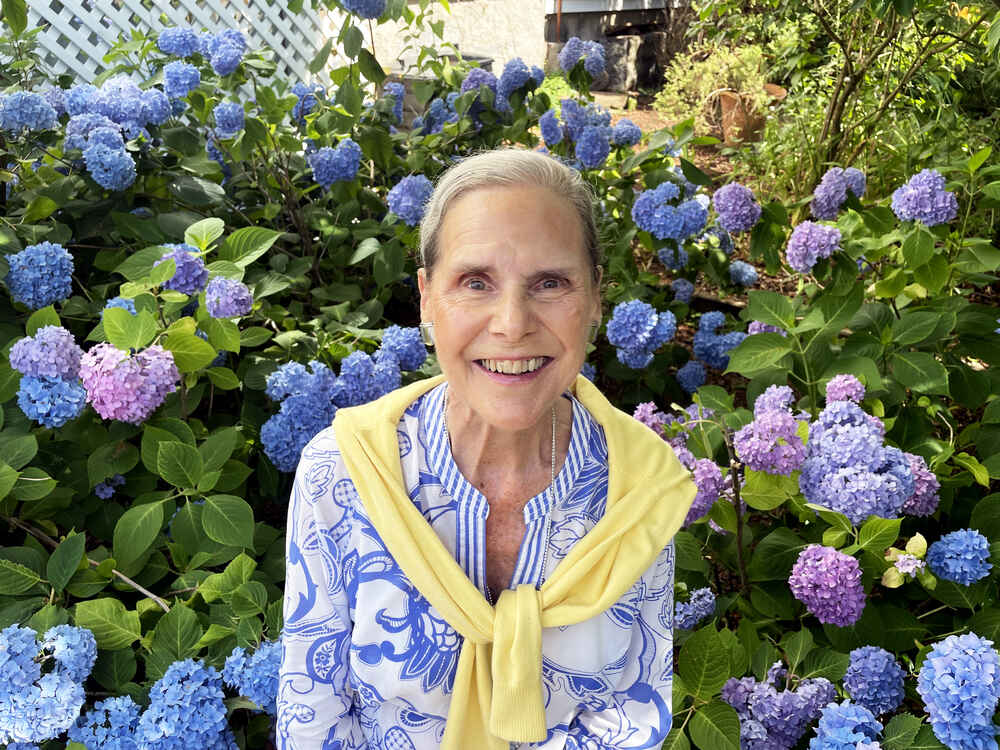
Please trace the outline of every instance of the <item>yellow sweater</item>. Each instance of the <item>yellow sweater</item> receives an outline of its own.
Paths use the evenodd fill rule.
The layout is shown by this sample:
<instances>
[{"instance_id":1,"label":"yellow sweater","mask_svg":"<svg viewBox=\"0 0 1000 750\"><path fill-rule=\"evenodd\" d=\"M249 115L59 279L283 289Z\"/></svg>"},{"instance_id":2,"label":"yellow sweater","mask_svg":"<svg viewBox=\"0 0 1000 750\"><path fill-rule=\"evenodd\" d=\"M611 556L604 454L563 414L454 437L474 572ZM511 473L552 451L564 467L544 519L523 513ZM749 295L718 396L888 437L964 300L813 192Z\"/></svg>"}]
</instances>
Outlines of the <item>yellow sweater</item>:
<instances>
[{"instance_id":1,"label":"yellow sweater","mask_svg":"<svg viewBox=\"0 0 1000 750\"><path fill-rule=\"evenodd\" d=\"M441 616L464 638L442 745L443 750L505 750L510 742L540 742L547 734L541 678L541 629L581 623L610 608L651 565L680 527L697 492L692 480L665 442L649 428L612 406L596 387L580 375L575 384L575 396L603 428L608 444L609 480L606 511L603 517L570 551L539 590L527 584L502 592L494 608L479 592L409 498L403 481L396 429L406 407L444 380L442 375L397 390L371 404L338 410L334 426L341 455L372 523L404 573Z\"/></svg>"}]
</instances>

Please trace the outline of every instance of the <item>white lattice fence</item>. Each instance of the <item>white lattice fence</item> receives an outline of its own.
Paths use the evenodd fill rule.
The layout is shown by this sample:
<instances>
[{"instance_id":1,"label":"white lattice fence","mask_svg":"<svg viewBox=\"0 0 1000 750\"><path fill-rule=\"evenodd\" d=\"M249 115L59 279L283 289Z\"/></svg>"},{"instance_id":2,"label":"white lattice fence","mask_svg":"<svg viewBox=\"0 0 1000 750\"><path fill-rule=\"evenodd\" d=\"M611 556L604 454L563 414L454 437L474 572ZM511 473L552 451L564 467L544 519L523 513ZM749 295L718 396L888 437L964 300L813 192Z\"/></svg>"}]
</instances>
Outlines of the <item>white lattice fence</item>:
<instances>
[{"instance_id":1,"label":"white lattice fence","mask_svg":"<svg viewBox=\"0 0 1000 750\"><path fill-rule=\"evenodd\" d=\"M165 26L184 26L216 32L226 28L235 28L243 32L252 48L265 46L274 51L279 76L295 80L306 80L312 77L307 66L332 32L332 19L306 8L300 13L289 12L283 0L133 0L29 0L29 27L43 27L38 38L45 62L54 73L71 72L78 80L92 81L106 66L102 58L121 33L128 37L133 29L158 31Z\"/></svg>"}]
</instances>

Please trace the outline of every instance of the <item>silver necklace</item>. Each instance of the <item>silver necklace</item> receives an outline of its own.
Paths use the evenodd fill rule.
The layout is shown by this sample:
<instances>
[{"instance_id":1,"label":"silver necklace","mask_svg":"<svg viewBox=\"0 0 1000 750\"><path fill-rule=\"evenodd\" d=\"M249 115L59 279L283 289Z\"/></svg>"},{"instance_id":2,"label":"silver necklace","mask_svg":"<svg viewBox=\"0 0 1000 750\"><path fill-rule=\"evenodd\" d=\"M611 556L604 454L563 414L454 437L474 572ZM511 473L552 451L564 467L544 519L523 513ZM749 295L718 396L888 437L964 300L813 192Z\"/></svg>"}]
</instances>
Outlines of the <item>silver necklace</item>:
<instances>
[{"instance_id":1,"label":"silver necklace","mask_svg":"<svg viewBox=\"0 0 1000 750\"><path fill-rule=\"evenodd\" d=\"M555 500L554 493L554 486L556 462L556 409L554 404L551 410L551 443L550 466L550 485L546 490L552 497L552 506L546 516L546 525L544 539L543 554L541 574L543 578L546 572L551 524L551 518ZM447 424L448 390L446 386L443 399L443 428L450 447L450 435ZM488 584L484 581L484 585L488 601L493 605L494 601Z\"/></svg>"}]
</instances>

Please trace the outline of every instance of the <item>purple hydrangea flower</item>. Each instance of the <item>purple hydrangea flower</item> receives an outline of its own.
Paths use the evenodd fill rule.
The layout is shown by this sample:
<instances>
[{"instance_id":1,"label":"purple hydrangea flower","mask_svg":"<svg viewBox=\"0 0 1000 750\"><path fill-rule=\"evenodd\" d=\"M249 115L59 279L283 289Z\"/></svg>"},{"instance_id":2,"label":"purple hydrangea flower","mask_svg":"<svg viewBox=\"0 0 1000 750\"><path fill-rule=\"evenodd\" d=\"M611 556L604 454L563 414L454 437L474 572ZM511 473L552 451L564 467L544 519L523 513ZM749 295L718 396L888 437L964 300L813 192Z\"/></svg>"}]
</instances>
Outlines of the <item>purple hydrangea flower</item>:
<instances>
[{"instance_id":1,"label":"purple hydrangea flower","mask_svg":"<svg viewBox=\"0 0 1000 750\"><path fill-rule=\"evenodd\" d=\"M875 716L894 711L902 702L904 695L904 671L892 654L881 648L869 645L850 651L849 665L844 678L844 686L851 699L871 712Z\"/></svg>"},{"instance_id":2,"label":"purple hydrangea flower","mask_svg":"<svg viewBox=\"0 0 1000 750\"><path fill-rule=\"evenodd\" d=\"M163 29L160 33L157 40L157 46L163 53L183 58L189 57L200 51L198 37L194 30L187 28L174 27Z\"/></svg>"},{"instance_id":3,"label":"purple hydrangea flower","mask_svg":"<svg viewBox=\"0 0 1000 750\"><path fill-rule=\"evenodd\" d=\"M866 178L863 172L855 168L843 169L839 167L833 167L826 172L815 190L811 204L811 213L814 218L822 220L835 220L842 205L845 201L848 189L859 198L864 194L866 187Z\"/></svg>"},{"instance_id":4,"label":"purple hydrangea flower","mask_svg":"<svg viewBox=\"0 0 1000 750\"><path fill-rule=\"evenodd\" d=\"M729 269L730 280L737 286L746 287L752 286L757 283L758 278L758 274L756 270L752 265L745 262L736 260L731 263Z\"/></svg>"},{"instance_id":5,"label":"purple hydrangea flower","mask_svg":"<svg viewBox=\"0 0 1000 750\"><path fill-rule=\"evenodd\" d=\"M747 329L747 335L753 335L761 333L775 333L787 338L788 333L786 330L774 325L766 324L756 320L750 322Z\"/></svg>"},{"instance_id":6,"label":"purple hydrangea flower","mask_svg":"<svg viewBox=\"0 0 1000 750\"><path fill-rule=\"evenodd\" d=\"M733 233L750 230L758 221L762 213L762 209L755 199L751 190L738 183L732 183L717 190L713 196L712 203L717 214L720 226L727 231Z\"/></svg>"},{"instance_id":7,"label":"purple hydrangea flower","mask_svg":"<svg viewBox=\"0 0 1000 750\"><path fill-rule=\"evenodd\" d=\"M196 294L204 289L208 280L209 273L196 248L186 243L162 245L169 250L154 263L154 267L167 260L173 260L176 265L176 270L173 276L163 284L164 288L190 295Z\"/></svg>"},{"instance_id":8,"label":"purple hydrangea flower","mask_svg":"<svg viewBox=\"0 0 1000 750\"><path fill-rule=\"evenodd\" d=\"M675 601L674 614L674 627L682 629L691 630L700 622L713 614L715 607L715 594L708 588L699 588L691 592L689 600L685 602Z\"/></svg>"},{"instance_id":9,"label":"purple hydrangea flower","mask_svg":"<svg viewBox=\"0 0 1000 750\"><path fill-rule=\"evenodd\" d=\"M634 123L628 119L621 119L612 128L611 140L615 145L624 146L631 146L639 142L642 137L642 130Z\"/></svg>"},{"instance_id":10,"label":"purple hydrangea flower","mask_svg":"<svg viewBox=\"0 0 1000 750\"><path fill-rule=\"evenodd\" d=\"M892 197L892 210L901 221L916 220L929 227L952 221L957 214L958 206L956 195L945 190L945 179L938 171L929 169L924 169L895 191Z\"/></svg>"},{"instance_id":11,"label":"purple hydrangea flower","mask_svg":"<svg viewBox=\"0 0 1000 750\"><path fill-rule=\"evenodd\" d=\"M58 428L79 416L86 404L86 393L77 380L70 380L57 377L43 377L25 376L21 378L17 394L18 406L26 416L45 427L52 429Z\"/></svg>"},{"instance_id":12,"label":"purple hydrangea flower","mask_svg":"<svg viewBox=\"0 0 1000 750\"><path fill-rule=\"evenodd\" d=\"M835 227L826 226L809 221L805 221L796 226L789 239L786 251L786 257L789 267L801 273L809 273L820 258L829 258L834 251L839 249L841 238L841 232Z\"/></svg>"},{"instance_id":13,"label":"purple hydrangea flower","mask_svg":"<svg viewBox=\"0 0 1000 750\"><path fill-rule=\"evenodd\" d=\"M83 351L75 342L73 335L63 327L48 325L38 329L33 336L22 339L15 343L8 354L11 367L26 376L72 379L77 377Z\"/></svg>"},{"instance_id":14,"label":"purple hydrangea flower","mask_svg":"<svg viewBox=\"0 0 1000 750\"><path fill-rule=\"evenodd\" d=\"M792 592L820 622L841 626L853 625L860 617L865 604L865 594L861 581L861 570L857 559L826 546L813 544L806 547L797 558L789 578L789 584Z\"/></svg>"},{"instance_id":15,"label":"purple hydrangea flower","mask_svg":"<svg viewBox=\"0 0 1000 750\"><path fill-rule=\"evenodd\" d=\"M89 350L81 359L80 376L87 394L87 399L102 418L113 419L134 424L141 424L160 406L168 394L176 389L180 376L171 353L158 345L154 345L133 355L121 351L107 343L101 343Z\"/></svg>"},{"instance_id":16,"label":"purple hydrangea flower","mask_svg":"<svg viewBox=\"0 0 1000 750\"><path fill-rule=\"evenodd\" d=\"M700 387L706 383L707 375L704 365L695 360L690 360L677 370L676 377L678 383L686 393L693 394Z\"/></svg>"},{"instance_id":17,"label":"purple hydrangea flower","mask_svg":"<svg viewBox=\"0 0 1000 750\"><path fill-rule=\"evenodd\" d=\"M71 294L71 278L73 271L73 257L62 245L45 241L27 247L19 252L6 257L9 269L5 280L12 297L16 301L32 309L38 309L65 299Z\"/></svg>"},{"instance_id":18,"label":"purple hydrangea flower","mask_svg":"<svg viewBox=\"0 0 1000 750\"><path fill-rule=\"evenodd\" d=\"M770 385L755 399L753 407L755 416L758 416L769 411L780 410L788 411L795 398L793 390L788 386Z\"/></svg>"},{"instance_id":19,"label":"purple hydrangea flower","mask_svg":"<svg viewBox=\"0 0 1000 750\"><path fill-rule=\"evenodd\" d=\"M992 647L994 643L971 632L960 635L951 635L935 645L927 655L918 676L917 691L923 700L935 735L944 745L957 750L975 750L994 746L996 731L993 718L1000 695L1000 654Z\"/></svg>"},{"instance_id":20,"label":"purple hydrangea flower","mask_svg":"<svg viewBox=\"0 0 1000 750\"><path fill-rule=\"evenodd\" d=\"M913 555L905 552L898 555L894 563L894 567L902 574L915 575L926 567L926 562Z\"/></svg>"},{"instance_id":21,"label":"purple hydrangea flower","mask_svg":"<svg viewBox=\"0 0 1000 750\"><path fill-rule=\"evenodd\" d=\"M683 525L686 527L706 515L719 497L723 487L724 482L721 470L715 462L710 459L695 459L693 467L689 467L697 489L696 496L688 512Z\"/></svg>"},{"instance_id":22,"label":"purple hydrangea flower","mask_svg":"<svg viewBox=\"0 0 1000 750\"><path fill-rule=\"evenodd\" d=\"M783 409L774 409L761 412L757 412L754 420L737 431L734 437L734 447L739 458L752 470L787 476L800 468L805 458L805 447L800 437L796 434L798 423L790 411Z\"/></svg>"},{"instance_id":23,"label":"purple hydrangea flower","mask_svg":"<svg viewBox=\"0 0 1000 750\"><path fill-rule=\"evenodd\" d=\"M605 161L610 151L610 145L606 129L589 125L581 134L575 144L575 155L586 168L599 168Z\"/></svg>"},{"instance_id":24,"label":"purple hydrangea flower","mask_svg":"<svg viewBox=\"0 0 1000 750\"><path fill-rule=\"evenodd\" d=\"M990 551L988 539L979 532L972 529L960 529L944 535L937 541L930 545L927 552L927 563L933 573L940 578L967 586L988 576L993 566L989 561Z\"/></svg>"},{"instance_id":25,"label":"purple hydrangea flower","mask_svg":"<svg viewBox=\"0 0 1000 750\"><path fill-rule=\"evenodd\" d=\"M427 203L433 191L433 186L430 180L423 175L412 175L403 178L388 192L387 201L390 210L409 226L414 227L420 223Z\"/></svg>"},{"instance_id":26,"label":"purple hydrangea flower","mask_svg":"<svg viewBox=\"0 0 1000 750\"><path fill-rule=\"evenodd\" d=\"M253 296L248 287L240 281L223 277L216 277L208 283L206 290L206 308L212 318L226 318L241 317L250 313L253 305Z\"/></svg>"},{"instance_id":27,"label":"purple hydrangea flower","mask_svg":"<svg viewBox=\"0 0 1000 750\"><path fill-rule=\"evenodd\" d=\"M477 91L484 85L492 91L495 95L497 92L498 81L495 75L484 68L476 67L471 69L461 83L460 90L463 94L469 91Z\"/></svg>"},{"instance_id":28,"label":"purple hydrangea flower","mask_svg":"<svg viewBox=\"0 0 1000 750\"><path fill-rule=\"evenodd\" d=\"M385 10L386 4L386 0L340 0L345 9L361 18L368 19L375 19L380 17Z\"/></svg>"},{"instance_id":29,"label":"purple hydrangea flower","mask_svg":"<svg viewBox=\"0 0 1000 750\"><path fill-rule=\"evenodd\" d=\"M420 336L419 329L415 327L402 327L393 324L384 330L380 349L390 352L396 356L401 369L409 371L416 370L423 364L427 356L427 350Z\"/></svg>"},{"instance_id":30,"label":"purple hydrangea flower","mask_svg":"<svg viewBox=\"0 0 1000 750\"><path fill-rule=\"evenodd\" d=\"M653 401L640 403L635 407L632 417L641 422L658 434L662 436L662 427L668 423L667 415L660 411Z\"/></svg>"},{"instance_id":31,"label":"purple hydrangea flower","mask_svg":"<svg viewBox=\"0 0 1000 750\"><path fill-rule=\"evenodd\" d=\"M835 697L836 691L832 683L823 678L813 678L802 680L796 689L784 689L779 691L770 681L758 682L751 677L739 679L732 678L722 687L722 698L736 709L740 719L741 729L741 741L748 750L789 750L798 743L810 724L819 714L821 708ZM773 668L768 672L769 678L775 679L782 670Z\"/></svg>"},{"instance_id":32,"label":"purple hydrangea flower","mask_svg":"<svg viewBox=\"0 0 1000 750\"><path fill-rule=\"evenodd\" d=\"M200 84L200 71L192 65L179 61L173 61L164 66L163 71L164 79L163 90L170 99L177 99L185 97Z\"/></svg>"},{"instance_id":33,"label":"purple hydrangea flower","mask_svg":"<svg viewBox=\"0 0 1000 750\"><path fill-rule=\"evenodd\" d=\"M855 403L859 403L864 399L865 393L865 387L855 376L848 374L839 374L830 379L826 387L826 396L827 402L840 401L851 401Z\"/></svg>"},{"instance_id":34,"label":"purple hydrangea flower","mask_svg":"<svg viewBox=\"0 0 1000 750\"><path fill-rule=\"evenodd\" d=\"M910 453L904 453L915 481L915 488L912 494L904 503L901 509L902 514L917 516L931 516L936 510L940 500L939 494L940 484L936 476L929 468L923 457Z\"/></svg>"}]
</instances>

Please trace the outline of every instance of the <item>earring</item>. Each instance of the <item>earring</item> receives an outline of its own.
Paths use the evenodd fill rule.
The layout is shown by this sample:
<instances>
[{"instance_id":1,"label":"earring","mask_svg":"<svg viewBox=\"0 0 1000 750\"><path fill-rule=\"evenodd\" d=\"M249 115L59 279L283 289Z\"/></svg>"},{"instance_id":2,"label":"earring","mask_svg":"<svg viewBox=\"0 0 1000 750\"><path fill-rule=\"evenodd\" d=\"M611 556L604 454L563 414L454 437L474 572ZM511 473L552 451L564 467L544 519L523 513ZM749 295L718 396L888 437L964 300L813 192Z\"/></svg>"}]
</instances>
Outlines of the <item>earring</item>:
<instances>
[{"instance_id":1,"label":"earring","mask_svg":"<svg viewBox=\"0 0 1000 750\"><path fill-rule=\"evenodd\" d=\"M424 322L419 324L420 334L423 343L428 347L433 347L435 343L434 339L433 322Z\"/></svg>"},{"instance_id":2,"label":"earring","mask_svg":"<svg viewBox=\"0 0 1000 750\"><path fill-rule=\"evenodd\" d=\"M590 323L587 341L588 344L593 344L596 340L600 324L600 321L594 321Z\"/></svg>"}]
</instances>

